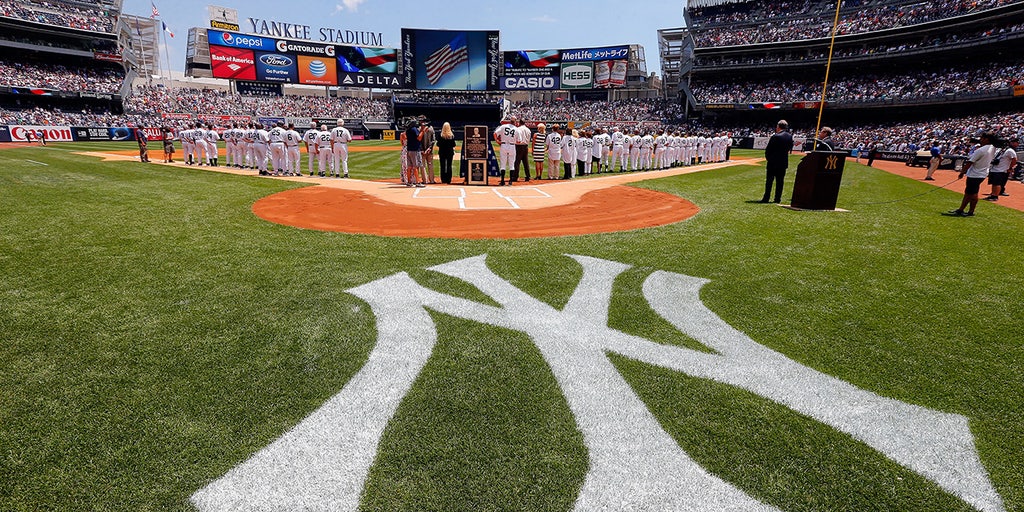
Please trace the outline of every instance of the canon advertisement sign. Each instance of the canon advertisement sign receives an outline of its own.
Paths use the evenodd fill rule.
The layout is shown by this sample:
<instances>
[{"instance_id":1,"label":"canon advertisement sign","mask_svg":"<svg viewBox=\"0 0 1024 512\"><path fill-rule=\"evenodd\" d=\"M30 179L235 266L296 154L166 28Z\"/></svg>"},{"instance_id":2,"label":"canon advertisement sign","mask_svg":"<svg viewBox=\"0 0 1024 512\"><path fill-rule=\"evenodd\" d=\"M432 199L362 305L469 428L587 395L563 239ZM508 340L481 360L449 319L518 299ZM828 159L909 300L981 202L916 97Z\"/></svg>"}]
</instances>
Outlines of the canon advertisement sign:
<instances>
[{"instance_id":1,"label":"canon advertisement sign","mask_svg":"<svg viewBox=\"0 0 1024 512\"><path fill-rule=\"evenodd\" d=\"M53 141L60 142L70 142L74 141L73 132L70 126L44 126L22 125L14 125L10 127L11 140L14 142L29 142L29 132L31 132L31 141L39 139L41 134L45 135L45 140L49 142Z\"/></svg>"}]
</instances>

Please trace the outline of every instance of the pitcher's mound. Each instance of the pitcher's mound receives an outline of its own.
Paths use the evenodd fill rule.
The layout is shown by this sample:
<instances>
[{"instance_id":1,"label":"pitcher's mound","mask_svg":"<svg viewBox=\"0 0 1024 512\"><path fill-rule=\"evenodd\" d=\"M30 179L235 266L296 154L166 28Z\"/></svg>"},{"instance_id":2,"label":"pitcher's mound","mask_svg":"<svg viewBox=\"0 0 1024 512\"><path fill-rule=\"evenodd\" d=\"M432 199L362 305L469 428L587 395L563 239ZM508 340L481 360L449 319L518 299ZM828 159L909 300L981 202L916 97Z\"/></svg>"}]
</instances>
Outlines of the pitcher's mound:
<instances>
[{"instance_id":1,"label":"pitcher's mound","mask_svg":"<svg viewBox=\"0 0 1024 512\"><path fill-rule=\"evenodd\" d=\"M664 225L682 221L696 214L699 210L694 204L676 196L660 192L619 185L586 192L577 201L567 204L532 209L470 210L425 207L391 202L361 191L319 186L296 189L272 195L257 201L253 207L254 213L265 220L285 225L317 230L386 236L430 238L499 239L550 237L614 232Z\"/></svg>"}]
</instances>

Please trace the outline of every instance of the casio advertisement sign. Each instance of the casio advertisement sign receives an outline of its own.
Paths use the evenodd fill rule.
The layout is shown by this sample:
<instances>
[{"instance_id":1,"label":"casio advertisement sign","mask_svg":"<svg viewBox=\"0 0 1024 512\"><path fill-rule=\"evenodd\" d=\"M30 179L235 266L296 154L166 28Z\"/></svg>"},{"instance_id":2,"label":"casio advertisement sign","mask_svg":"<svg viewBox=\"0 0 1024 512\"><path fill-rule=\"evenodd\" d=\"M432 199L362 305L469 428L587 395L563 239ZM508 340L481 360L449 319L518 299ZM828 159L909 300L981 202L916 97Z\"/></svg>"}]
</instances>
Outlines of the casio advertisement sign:
<instances>
[{"instance_id":1,"label":"casio advertisement sign","mask_svg":"<svg viewBox=\"0 0 1024 512\"><path fill-rule=\"evenodd\" d=\"M559 82L558 77L548 76L507 76L500 79L501 90L555 90L559 89Z\"/></svg>"},{"instance_id":2,"label":"casio advertisement sign","mask_svg":"<svg viewBox=\"0 0 1024 512\"><path fill-rule=\"evenodd\" d=\"M561 89L589 89L593 88L594 78L594 71L593 62L576 62L572 63L562 63L560 75L561 77Z\"/></svg>"}]
</instances>

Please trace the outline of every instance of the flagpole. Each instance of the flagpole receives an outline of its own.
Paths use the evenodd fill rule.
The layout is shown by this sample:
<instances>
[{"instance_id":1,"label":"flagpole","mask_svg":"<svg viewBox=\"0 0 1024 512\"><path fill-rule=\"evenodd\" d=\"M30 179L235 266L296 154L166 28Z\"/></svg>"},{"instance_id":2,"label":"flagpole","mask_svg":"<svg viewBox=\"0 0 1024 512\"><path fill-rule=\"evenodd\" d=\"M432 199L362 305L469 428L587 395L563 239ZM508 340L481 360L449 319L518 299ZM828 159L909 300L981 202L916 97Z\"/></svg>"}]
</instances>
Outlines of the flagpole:
<instances>
[{"instance_id":1,"label":"flagpole","mask_svg":"<svg viewBox=\"0 0 1024 512\"><path fill-rule=\"evenodd\" d=\"M841 4L842 0L837 0L834 22L832 30L831 39L826 67L826 72L823 84L822 93L819 105L819 110L816 129L813 135L813 140L812 151L816 150L823 112L826 100L827 87L832 59L835 40L838 24Z\"/></svg>"},{"instance_id":2,"label":"flagpole","mask_svg":"<svg viewBox=\"0 0 1024 512\"><path fill-rule=\"evenodd\" d=\"M170 62L169 57L169 47L167 41L167 31L165 28L165 23L161 21L161 29L164 46L165 61L167 68L168 73L167 78L168 82L167 83L168 88L171 88L172 79Z\"/></svg>"}]
</instances>

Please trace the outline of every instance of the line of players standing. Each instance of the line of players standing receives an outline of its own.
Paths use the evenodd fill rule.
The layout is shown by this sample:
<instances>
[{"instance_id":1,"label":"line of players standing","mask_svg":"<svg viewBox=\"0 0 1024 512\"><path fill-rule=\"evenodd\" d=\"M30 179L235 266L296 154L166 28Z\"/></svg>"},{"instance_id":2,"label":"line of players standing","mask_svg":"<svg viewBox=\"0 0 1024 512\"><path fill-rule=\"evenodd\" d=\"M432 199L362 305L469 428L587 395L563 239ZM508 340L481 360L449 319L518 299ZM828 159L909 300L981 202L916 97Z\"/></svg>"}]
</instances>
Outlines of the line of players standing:
<instances>
[{"instance_id":1,"label":"line of players standing","mask_svg":"<svg viewBox=\"0 0 1024 512\"><path fill-rule=\"evenodd\" d=\"M281 121L268 130L262 123L252 123L242 126L234 124L219 134L212 125L197 123L194 127L179 131L187 165L219 166L217 141L223 138L226 148L226 166L258 170L259 175L292 176L301 176L301 159L300 144L306 144L309 176L348 178L348 145L352 139L351 133L343 125L329 130L322 124L319 130L312 128L300 135L290 123L286 128ZM314 170L314 162L318 170L318 174Z\"/></svg>"},{"instance_id":2,"label":"line of players standing","mask_svg":"<svg viewBox=\"0 0 1024 512\"><path fill-rule=\"evenodd\" d=\"M558 179L560 165L563 171L562 179L570 179L579 175L608 172L628 172L667 169L672 167L724 161L728 159L728 150L732 139L724 134L709 136L684 134L680 131L631 129L589 127L582 130L568 129L556 124L545 137L546 126L538 124L538 136L544 137L544 144L534 143L534 161L545 159L547 179ZM530 181L529 169L526 165L524 148L531 137L530 129L513 116L510 124L500 125L493 134L500 146L499 167L514 183L518 178L520 160L525 166L525 181ZM547 155L537 155L539 149Z\"/></svg>"}]
</instances>

